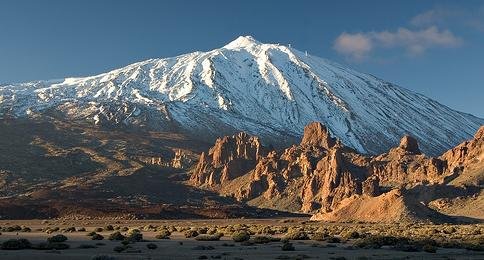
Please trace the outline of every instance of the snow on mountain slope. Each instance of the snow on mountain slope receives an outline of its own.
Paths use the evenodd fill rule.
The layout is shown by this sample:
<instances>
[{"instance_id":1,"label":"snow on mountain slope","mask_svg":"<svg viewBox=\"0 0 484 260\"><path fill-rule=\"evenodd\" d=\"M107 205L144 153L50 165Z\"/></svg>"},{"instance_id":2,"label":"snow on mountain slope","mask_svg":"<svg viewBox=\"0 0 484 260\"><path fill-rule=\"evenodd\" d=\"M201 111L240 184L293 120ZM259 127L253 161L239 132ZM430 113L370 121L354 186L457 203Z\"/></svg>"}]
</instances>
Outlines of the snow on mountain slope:
<instances>
[{"instance_id":1,"label":"snow on mountain slope","mask_svg":"<svg viewBox=\"0 0 484 260\"><path fill-rule=\"evenodd\" d=\"M295 138L300 136L305 125L312 121L319 121L327 125L331 132L346 144L361 152L379 153L395 145L404 134L411 134L419 140L423 151L432 154L438 154L468 138L484 123L484 119L455 111L435 101L367 74L357 72L321 58L311 56L279 44L263 44L248 36L240 37L221 48L206 52L196 52L171 58L153 59L133 64L113 71L90 77L7 85L0 86L0 117L7 116L21 117L53 110L63 111L68 118L92 121L98 125L104 122L129 124L162 128L169 124L174 124L186 130L204 137L213 137L242 130L259 135L273 141Z\"/></svg>"}]
</instances>

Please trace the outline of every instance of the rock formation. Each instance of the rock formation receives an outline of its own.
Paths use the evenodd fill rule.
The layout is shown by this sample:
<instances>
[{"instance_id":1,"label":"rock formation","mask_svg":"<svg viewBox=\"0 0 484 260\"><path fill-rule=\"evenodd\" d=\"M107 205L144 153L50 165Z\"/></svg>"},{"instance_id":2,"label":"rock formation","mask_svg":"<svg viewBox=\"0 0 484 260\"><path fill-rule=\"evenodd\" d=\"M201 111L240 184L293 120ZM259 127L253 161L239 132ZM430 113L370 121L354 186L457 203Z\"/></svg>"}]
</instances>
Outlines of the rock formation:
<instances>
[{"instance_id":1,"label":"rock formation","mask_svg":"<svg viewBox=\"0 0 484 260\"><path fill-rule=\"evenodd\" d=\"M265 148L261 146L259 139L253 136L250 136L243 132L236 135L223 137L217 139L214 146L206 153L202 153L190 180L191 184L213 187L219 184L235 179L235 178L244 174L255 166L255 164L258 158L266 153Z\"/></svg>"},{"instance_id":2,"label":"rock formation","mask_svg":"<svg viewBox=\"0 0 484 260\"><path fill-rule=\"evenodd\" d=\"M372 206L367 203L381 203L380 207L398 207L402 213L409 211L413 208L427 207L405 197L416 187L430 185L444 185L462 171L462 165L470 161L483 160L483 146L484 126L480 129L473 140L464 143L437 158L429 157L421 153L416 139L408 135L404 136L397 147L391 149L386 153L373 157L362 155L342 144L338 139L332 138L328 129L320 123L314 122L307 125L301 142L282 151L272 151L267 153L256 137L251 137L243 133L230 137L220 138L208 153L203 153L199 162L189 182L195 185L209 188L225 196L232 196L251 205L281 210L311 213L317 213L313 219L332 220L345 214L345 219L351 219L343 212L349 212L348 205L358 206L362 210L370 208L375 212L379 212L378 205Z\"/></svg>"}]
</instances>

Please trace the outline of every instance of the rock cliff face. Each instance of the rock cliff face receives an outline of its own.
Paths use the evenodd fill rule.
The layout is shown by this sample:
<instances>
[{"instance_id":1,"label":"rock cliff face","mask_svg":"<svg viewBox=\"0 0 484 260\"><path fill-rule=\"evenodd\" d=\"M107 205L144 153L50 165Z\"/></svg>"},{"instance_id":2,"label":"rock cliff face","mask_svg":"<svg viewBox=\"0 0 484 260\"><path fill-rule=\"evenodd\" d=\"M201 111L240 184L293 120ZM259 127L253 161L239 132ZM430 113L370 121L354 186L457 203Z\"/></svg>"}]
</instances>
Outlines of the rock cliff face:
<instances>
[{"instance_id":1,"label":"rock cliff face","mask_svg":"<svg viewBox=\"0 0 484 260\"><path fill-rule=\"evenodd\" d=\"M400 212L409 212L406 207L408 200L399 197L406 196L407 192L396 192L395 190L403 191L427 185L444 185L462 172L462 167L471 161L482 160L484 127L479 130L474 140L468 141L449 151L438 158L429 157L421 153L417 140L407 135L402 138L399 145L386 153L373 157L360 154L342 144L340 140L333 138L327 128L319 122L312 122L305 127L303 138L299 145L294 145L282 151L273 151L266 153L267 149L261 146L258 139L242 133L235 136L218 139L214 147L206 154L202 154L201 159L193 173L190 182L195 185L210 188L226 196L232 196L239 200L256 206L309 213L318 212L314 219L333 219L341 215L337 211L349 205L361 205L368 208L367 201L386 203L394 201L399 203ZM398 195L385 195L389 190ZM378 207L371 206L374 211L378 211ZM418 205L416 201L407 205ZM358 202L350 202L358 197ZM395 196L398 200L389 200Z\"/></svg>"},{"instance_id":2,"label":"rock cliff face","mask_svg":"<svg viewBox=\"0 0 484 260\"><path fill-rule=\"evenodd\" d=\"M202 153L194 173L191 177L190 182L197 185L201 185L209 187L215 187L220 184L234 179L244 174L255 166L257 159L266 153L265 148L262 147L258 138L253 136L250 136L243 132L236 135L223 137L216 140L215 145L206 153Z\"/></svg>"}]
</instances>

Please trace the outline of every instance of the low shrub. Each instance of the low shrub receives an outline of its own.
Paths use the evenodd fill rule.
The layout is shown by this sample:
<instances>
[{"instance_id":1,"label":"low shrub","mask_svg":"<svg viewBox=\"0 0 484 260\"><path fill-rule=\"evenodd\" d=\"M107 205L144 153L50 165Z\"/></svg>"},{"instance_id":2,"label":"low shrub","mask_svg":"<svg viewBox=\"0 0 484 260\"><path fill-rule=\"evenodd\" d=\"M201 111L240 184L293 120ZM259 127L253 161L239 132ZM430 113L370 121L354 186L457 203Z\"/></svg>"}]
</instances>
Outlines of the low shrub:
<instances>
[{"instance_id":1,"label":"low shrub","mask_svg":"<svg viewBox=\"0 0 484 260\"><path fill-rule=\"evenodd\" d=\"M325 232L316 232L311 236L311 240L318 241L323 241L327 239L328 237L329 239L329 234Z\"/></svg>"},{"instance_id":2,"label":"low shrub","mask_svg":"<svg viewBox=\"0 0 484 260\"><path fill-rule=\"evenodd\" d=\"M31 232L32 231L31 228L27 227L21 227L23 228L19 231L22 232Z\"/></svg>"},{"instance_id":3,"label":"low shrub","mask_svg":"<svg viewBox=\"0 0 484 260\"><path fill-rule=\"evenodd\" d=\"M351 231L343 233L342 237L346 240L351 239L356 239L360 238L360 233L359 233L356 231Z\"/></svg>"},{"instance_id":4,"label":"low shrub","mask_svg":"<svg viewBox=\"0 0 484 260\"><path fill-rule=\"evenodd\" d=\"M126 240L133 242L138 242L143 240L143 236L139 229L132 229L134 230L129 230L127 236L126 235Z\"/></svg>"},{"instance_id":5,"label":"low shrub","mask_svg":"<svg viewBox=\"0 0 484 260\"><path fill-rule=\"evenodd\" d=\"M124 251L125 249L126 251L126 246L124 245L122 246L116 246L113 248L113 252L114 251L118 253L120 253Z\"/></svg>"},{"instance_id":6,"label":"low shrub","mask_svg":"<svg viewBox=\"0 0 484 260\"><path fill-rule=\"evenodd\" d=\"M424 251L428 253L436 253L436 249L438 249L434 246L429 244L427 244L423 246L422 249Z\"/></svg>"},{"instance_id":7,"label":"low shrub","mask_svg":"<svg viewBox=\"0 0 484 260\"><path fill-rule=\"evenodd\" d=\"M155 238L160 239L170 239L171 232L166 229L162 229L164 230L160 230L160 231L155 237Z\"/></svg>"},{"instance_id":8,"label":"low shrub","mask_svg":"<svg viewBox=\"0 0 484 260\"><path fill-rule=\"evenodd\" d=\"M331 243L341 243L341 239L337 237L331 236L327 238L326 241L326 242Z\"/></svg>"},{"instance_id":9,"label":"low shrub","mask_svg":"<svg viewBox=\"0 0 484 260\"><path fill-rule=\"evenodd\" d=\"M276 238L268 236L255 236L251 241L256 244L264 244L272 242L277 242L281 240L280 238Z\"/></svg>"},{"instance_id":10,"label":"low shrub","mask_svg":"<svg viewBox=\"0 0 484 260\"><path fill-rule=\"evenodd\" d=\"M290 243L286 242L288 243L283 243L283 245L281 247L282 251L294 251L295 249L295 247L291 244L293 243Z\"/></svg>"},{"instance_id":11,"label":"low shrub","mask_svg":"<svg viewBox=\"0 0 484 260\"><path fill-rule=\"evenodd\" d=\"M309 238L309 237L306 232L297 230L289 230L284 237L285 239L290 240L308 240Z\"/></svg>"},{"instance_id":12,"label":"low shrub","mask_svg":"<svg viewBox=\"0 0 484 260\"><path fill-rule=\"evenodd\" d=\"M232 234L232 238L234 242L241 242L248 241L250 238L250 236L247 231L241 230L242 231L237 231Z\"/></svg>"},{"instance_id":13,"label":"low shrub","mask_svg":"<svg viewBox=\"0 0 484 260\"><path fill-rule=\"evenodd\" d=\"M372 235L367 237L356 240L354 244L358 247L363 248L379 248L383 246L394 246L400 243L401 244L408 244L408 240L406 239L389 236Z\"/></svg>"},{"instance_id":14,"label":"low shrub","mask_svg":"<svg viewBox=\"0 0 484 260\"><path fill-rule=\"evenodd\" d=\"M146 246L148 249L153 250L157 248L158 246L156 244L152 243L148 243Z\"/></svg>"},{"instance_id":15,"label":"low shrub","mask_svg":"<svg viewBox=\"0 0 484 260\"><path fill-rule=\"evenodd\" d=\"M195 240L200 241L219 241L221 237L221 235L217 234L214 235L202 234L195 237Z\"/></svg>"},{"instance_id":16,"label":"low shrub","mask_svg":"<svg viewBox=\"0 0 484 260\"><path fill-rule=\"evenodd\" d=\"M10 239L8 240L3 242L0 246L1 249L6 250L20 250L30 248L32 244L26 239Z\"/></svg>"},{"instance_id":17,"label":"low shrub","mask_svg":"<svg viewBox=\"0 0 484 260\"><path fill-rule=\"evenodd\" d=\"M117 232L119 231L115 232L109 235L108 239L111 240L115 240L119 241L124 240L127 238L119 232Z\"/></svg>"},{"instance_id":18,"label":"low shrub","mask_svg":"<svg viewBox=\"0 0 484 260\"><path fill-rule=\"evenodd\" d=\"M97 248L97 246L90 244L82 244L77 247L80 249L88 249Z\"/></svg>"},{"instance_id":19,"label":"low shrub","mask_svg":"<svg viewBox=\"0 0 484 260\"><path fill-rule=\"evenodd\" d=\"M107 225L104 229L104 230L109 231L114 231L114 227L111 225ZM99 232L101 232L100 230Z\"/></svg>"},{"instance_id":20,"label":"low shrub","mask_svg":"<svg viewBox=\"0 0 484 260\"><path fill-rule=\"evenodd\" d=\"M445 227L442 231L444 232L442 233L448 234L452 234L456 232L456 229L452 226L449 226Z\"/></svg>"},{"instance_id":21,"label":"low shrub","mask_svg":"<svg viewBox=\"0 0 484 260\"><path fill-rule=\"evenodd\" d=\"M34 244L31 247L31 248L37 250L63 250L68 249L71 247L67 244L58 242L52 242L54 243L48 242L40 242L42 243ZM80 246L79 248L81 248Z\"/></svg>"},{"instance_id":22,"label":"low shrub","mask_svg":"<svg viewBox=\"0 0 484 260\"><path fill-rule=\"evenodd\" d=\"M185 239L186 238L190 238L198 236L200 234L195 230L188 230L184 232Z\"/></svg>"},{"instance_id":23,"label":"low shrub","mask_svg":"<svg viewBox=\"0 0 484 260\"><path fill-rule=\"evenodd\" d=\"M98 255L94 256L90 259L93 260L116 260L116 258L112 256L106 255Z\"/></svg>"},{"instance_id":24,"label":"low shrub","mask_svg":"<svg viewBox=\"0 0 484 260\"><path fill-rule=\"evenodd\" d=\"M96 233L97 234L94 234L91 238L91 240L103 240L104 238L105 237L101 235Z\"/></svg>"},{"instance_id":25,"label":"low shrub","mask_svg":"<svg viewBox=\"0 0 484 260\"><path fill-rule=\"evenodd\" d=\"M50 243L59 243L67 241L69 239L64 235L60 234L58 235L57 235L47 238L47 241Z\"/></svg>"}]
</instances>

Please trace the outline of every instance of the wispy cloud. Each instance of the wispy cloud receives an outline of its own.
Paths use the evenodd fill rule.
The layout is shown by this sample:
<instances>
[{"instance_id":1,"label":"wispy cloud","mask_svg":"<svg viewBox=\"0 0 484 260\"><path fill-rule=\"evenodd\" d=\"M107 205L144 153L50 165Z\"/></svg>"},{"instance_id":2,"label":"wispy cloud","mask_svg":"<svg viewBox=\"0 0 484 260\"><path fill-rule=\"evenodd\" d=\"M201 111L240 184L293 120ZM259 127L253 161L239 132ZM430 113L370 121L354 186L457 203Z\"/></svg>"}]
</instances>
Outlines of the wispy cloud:
<instances>
[{"instance_id":1,"label":"wispy cloud","mask_svg":"<svg viewBox=\"0 0 484 260\"><path fill-rule=\"evenodd\" d=\"M339 53L345 55L353 60L360 61L366 57L373 49L380 48L404 48L409 55L418 55L424 53L427 49L435 47L456 47L462 43L462 39L456 36L450 30L440 30L435 26L431 26L425 29L420 29L414 30L406 28L400 28L395 31L375 31L363 33L355 33L353 34L345 32L339 35L334 44L334 49Z\"/></svg>"},{"instance_id":2,"label":"wispy cloud","mask_svg":"<svg viewBox=\"0 0 484 260\"><path fill-rule=\"evenodd\" d=\"M361 60L365 58L368 53L372 50L373 44L371 38L364 34L360 33L352 34L344 32L336 38L334 45L334 49L338 52L342 54L346 55L356 60Z\"/></svg>"},{"instance_id":3,"label":"wispy cloud","mask_svg":"<svg viewBox=\"0 0 484 260\"><path fill-rule=\"evenodd\" d=\"M432 25L445 26L460 27L464 26L470 28L475 29L481 32L484 32L484 5L482 5L472 9L453 6L437 6L431 9L421 13L412 18L410 22L413 26L419 27Z\"/></svg>"},{"instance_id":4,"label":"wispy cloud","mask_svg":"<svg viewBox=\"0 0 484 260\"><path fill-rule=\"evenodd\" d=\"M419 14L413 17L410 21L411 24L415 26L443 25L447 21L451 19L455 19L464 15L465 15L466 11L458 8L436 7L432 9Z\"/></svg>"}]
</instances>

